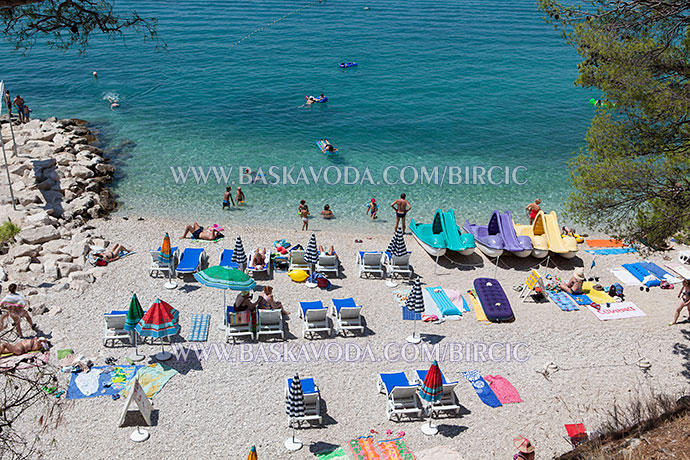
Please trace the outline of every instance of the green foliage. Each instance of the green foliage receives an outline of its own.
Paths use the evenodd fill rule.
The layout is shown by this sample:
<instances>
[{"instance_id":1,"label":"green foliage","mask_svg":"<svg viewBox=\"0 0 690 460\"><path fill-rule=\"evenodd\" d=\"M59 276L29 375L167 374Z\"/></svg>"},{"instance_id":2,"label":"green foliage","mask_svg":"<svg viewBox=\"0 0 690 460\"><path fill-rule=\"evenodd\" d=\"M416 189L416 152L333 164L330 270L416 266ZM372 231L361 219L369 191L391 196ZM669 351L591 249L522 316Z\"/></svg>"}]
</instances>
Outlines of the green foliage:
<instances>
[{"instance_id":1,"label":"green foliage","mask_svg":"<svg viewBox=\"0 0 690 460\"><path fill-rule=\"evenodd\" d=\"M579 75L575 85L601 90L604 100L615 102L615 108L598 108L586 137L586 147L576 154L570 163L573 190L567 208L578 221L592 228L602 229L617 237L647 241L654 246L661 246L671 236L684 237L690 228L690 89L688 82L690 70L690 2L633 0L624 3L614 0L593 0L580 2L591 7L586 11L581 5L565 6L556 0L538 0L539 6L546 14L547 20L561 30L565 39L575 47L584 60L578 65Z\"/></svg>"},{"instance_id":2,"label":"green foliage","mask_svg":"<svg viewBox=\"0 0 690 460\"><path fill-rule=\"evenodd\" d=\"M0 246L2 246L9 242L12 242L15 236L19 233L21 229L9 220L4 222L0 226Z\"/></svg>"}]
</instances>

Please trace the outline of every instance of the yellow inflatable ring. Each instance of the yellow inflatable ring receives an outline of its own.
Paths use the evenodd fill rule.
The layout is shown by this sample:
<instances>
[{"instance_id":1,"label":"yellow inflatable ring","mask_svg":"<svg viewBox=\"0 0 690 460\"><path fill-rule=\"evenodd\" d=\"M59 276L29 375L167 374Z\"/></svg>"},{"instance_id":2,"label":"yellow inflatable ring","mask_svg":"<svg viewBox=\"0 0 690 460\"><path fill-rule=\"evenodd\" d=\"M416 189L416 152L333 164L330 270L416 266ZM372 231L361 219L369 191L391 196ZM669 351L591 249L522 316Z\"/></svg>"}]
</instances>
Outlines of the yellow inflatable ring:
<instances>
[{"instance_id":1,"label":"yellow inflatable ring","mask_svg":"<svg viewBox=\"0 0 690 460\"><path fill-rule=\"evenodd\" d=\"M307 272L303 270L293 270L288 273L288 276L294 281L300 283L305 281L308 277L309 276Z\"/></svg>"}]
</instances>

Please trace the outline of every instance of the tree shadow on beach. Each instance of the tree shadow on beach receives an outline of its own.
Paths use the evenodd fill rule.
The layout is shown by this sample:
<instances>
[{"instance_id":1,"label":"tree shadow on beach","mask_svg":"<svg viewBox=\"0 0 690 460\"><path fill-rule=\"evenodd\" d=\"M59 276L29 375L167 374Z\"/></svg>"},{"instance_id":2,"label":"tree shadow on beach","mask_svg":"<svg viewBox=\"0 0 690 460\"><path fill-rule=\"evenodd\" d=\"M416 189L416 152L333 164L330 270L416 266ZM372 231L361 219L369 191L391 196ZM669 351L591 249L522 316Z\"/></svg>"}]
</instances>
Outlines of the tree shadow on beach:
<instances>
[{"instance_id":1,"label":"tree shadow on beach","mask_svg":"<svg viewBox=\"0 0 690 460\"><path fill-rule=\"evenodd\" d=\"M673 353L681 356L684 360L683 366L684 370L680 373L690 382L690 346L686 343L679 343L674 344L673 349ZM690 342L690 330L682 329L681 332L686 340ZM687 319L685 322L686 323L690 322ZM680 321L679 324L683 324Z\"/></svg>"},{"instance_id":2,"label":"tree shadow on beach","mask_svg":"<svg viewBox=\"0 0 690 460\"><path fill-rule=\"evenodd\" d=\"M576 267L584 267L584 261L577 256L570 259L566 259L562 257L551 255L547 258L539 259L532 257L521 258L510 255L508 256L502 256L498 259L494 258L488 258L490 264L494 268L498 263L498 268L518 271L527 272L533 269L541 270L545 271L551 269L556 269L566 271L572 270Z\"/></svg>"}]
</instances>

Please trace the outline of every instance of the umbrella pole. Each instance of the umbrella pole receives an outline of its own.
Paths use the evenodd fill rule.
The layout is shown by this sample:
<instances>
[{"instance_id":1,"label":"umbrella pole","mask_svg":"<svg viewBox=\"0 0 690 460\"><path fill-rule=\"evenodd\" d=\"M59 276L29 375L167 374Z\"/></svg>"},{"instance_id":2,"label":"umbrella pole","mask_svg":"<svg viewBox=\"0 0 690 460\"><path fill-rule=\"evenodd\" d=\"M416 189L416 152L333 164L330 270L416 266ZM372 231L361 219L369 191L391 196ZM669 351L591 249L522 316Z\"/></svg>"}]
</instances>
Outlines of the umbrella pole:
<instances>
[{"instance_id":1,"label":"umbrella pole","mask_svg":"<svg viewBox=\"0 0 690 460\"><path fill-rule=\"evenodd\" d=\"M422 425L422 429L421 427L423 433L428 436L432 436L438 434L438 429L437 427L432 425L433 413L432 407L432 403L430 403L429 406L429 412L430 414L429 419L427 423Z\"/></svg>"},{"instance_id":2,"label":"umbrella pole","mask_svg":"<svg viewBox=\"0 0 690 460\"><path fill-rule=\"evenodd\" d=\"M163 286L167 289L174 289L177 287L177 283L172 281L172 267L173 263L171 259L170 265L168 268L168 282Z\"/></svg>"},{"instance_id":3,"label":"umbrella pole","mask_svg":"<svg viewBox=\"0 0 690 460\"><path fill-rule=\"evenodd\" d=\"M135 353L131 356L129 358L130 360L135 361L140 361L144 359L145 358L144 356L139 354L138 351L138 334L135 329L132 333L134 338Z\"/></svg>"},{"instance_id":4,"label":"umbrella pole","mask_svg":"<svg viewBox=\"0 0 690 460\"><path fill-rule=\"evenodd\" d=\"M438 273L437 272L438 263L440 254L437 254L436 259L436 264L434 270L434 274Z\"/></svg>"},{"instance_id":5,"label":"umbrella pole","mask_svg":"<svg viewBox=\"0 0 690 460\"><path fill-rule=\"evenodd\" d=\"M407 337L407 342L410 343L417 344L421 342L421 338L416 334L416 312L413 311L413 333L412 335Z\"/></svg>"},{"instance_id":6,"label":"umbrella pole","mask_svg":"<svg viewBox=\"0 0 690 460\"><path fill-rule=\"evenodd\" d=\"M496 259L495 263L494 278L496 278L497 271L500 258L500 256L497 256Z\"/></svg>"}]
</instances>

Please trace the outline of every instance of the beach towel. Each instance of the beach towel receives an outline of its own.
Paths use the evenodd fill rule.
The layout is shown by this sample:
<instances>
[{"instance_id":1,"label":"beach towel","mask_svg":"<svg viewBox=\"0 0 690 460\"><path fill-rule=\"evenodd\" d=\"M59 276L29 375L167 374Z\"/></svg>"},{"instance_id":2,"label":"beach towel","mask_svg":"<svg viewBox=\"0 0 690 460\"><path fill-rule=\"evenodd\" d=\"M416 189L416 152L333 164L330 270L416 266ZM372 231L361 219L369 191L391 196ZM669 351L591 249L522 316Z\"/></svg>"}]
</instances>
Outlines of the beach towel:
<instances>
[{"instance_id":1,"label":"beach towel","mask_svg":"<svg viewBox=\"0 0 690 460\"><path fill-rule=\"evenodd\" d=\"M178 374L178 372L168 366L157 363L152 365L142 366L137 370L135 377L139 382L144 390L148 398L153 398L165 385L172 377ZM130 379L127 383L125 387L120 393L121 397L126 397L133 384L134 379Z\"/></svg>"},{"instance_id":2,"label":"beach towel","mask_svg":"<svg viewBox=\"0 0 690 460\"><path fill-rule=\"evenodd\" d=\"M620 254L633 253L637 252L636 248L628 247L626 248L606 248L602 249L586 250L585 252L596 255L616 255Z\"/></svg>"},{"instance_id":3,"label":"beach towel","mask_svg":"<svg viewBox=\"0 0 690 460\"><path fill-rule=\"evenodd\" d=\"M605 292L603 291L594 290L593 287L594 283L590 282L583 282L583 293L587 295L594 303L599 304L614 303L616 299L614 299Z\"/></svg>"},{"instance_id":4,"label":"beach towel","mask_svg":"<svg viewBox=\"0 0 690 460\"><path fill-rule=\"evenodd\" d=\"M589 305L593 303L593 302L587 295L583 294L569 294L570 297L579 305Z\"/></svg>"},{"instance_id":5,"label":"beach towel","mask_svg":"<svg viewBox=\"0 0 690 460\"><path fill-rule=\"evenodd\" d=\"M190 329L190 333L187 340L195 342L203 342L207 340L208 334L208 330L210 318L210 314L194 314L192 318Z\"/></svg>"},{"instance_id":6,"label":"beach towel","mask_svg":"<svg viewBox=\"0 0 690 460\"><path fill-rule=\"evenodd\" d=\"M610 303L608 309L605 304L599 305L599 309L592 305L588 306L588 308L598 319L602 321L646 316L647 315L632 302L619 302L617 303Z\"/></svg>"},{"instance_id":7,"label":"beach towel","mask_svg":"<svg viewBox=\"0 0 690 460\"><path fill-rule=\"evenodd\" d=\"M109 396L119 393L134 376L137 370L143 367L142 365L124 365L122 366L95 366L87 373L80 372L71 374L70 381L68 385L66 396L69 399L81 399L94 397Z\"/></svg>"},{"instance_id":8,"label":"beach towel","mask_svg":"<svg viewBox=\"0 0 690 460\"><path fill-rule=\"evenodd\" d=\"M42 366L48 363L49 356L49 352L46 351L42 352L34 351L18 355L7 354L0 357L0 372L4 372L15 369L23 369Z\"/></svg>"},{"instance_id":9,"label":"beach towel","mask_svg":"<svg viewBox=\"0 0 690 460\"><path fill-rule=\"evenodd\" d=\"M579 310L574 300L566 293L562 291L551 290L547 290L546 292L550 300L554 302L562 311L575 311Z\"/></svg>"},{"instance_id":10,"label":"beach towel","mask_svg":"<svg viewBox=\"0 0 690 460\"><path fill-rule=\"evenodd\" d=\"M426 289L422 289L422 295L424 303L424 316L434 316L438 318L442 318L443 316L438 305L434 299L431 292Z\"/></svg>"},{"instance_id":11,"label":"beach towel","mask_svg":"<svg viewBox=\"0 0 690 460\"><path fill-rule=\"evenodd\" d=\"M409 450L403 437L394 439L380 441L377 443L381 453L381 460L415 460L415 457Z\"/></svg>"},{"instance_id":12,"label":"beach towel","mask_svg":"<svg viewBox=\"0 0 690 460\"><path fill-rule=\"evenodd\" d=\"M382 460L382 459L377 450L372 436L362 437L356 438L350 441L350 447L355 460Z\"/></svg>"},{"instance_id":13,"label":"beach towel","mask_svg":"<svg viewBox=\"0 0 690 460\"><path fill-rule=\"evenodd\" d=\"M685 279L690 279L690 271L689 266L683 264L673 263L668 263L664 265L673 271L681 277Z\"/></svg>"},{"instance_id":14,"label":"beach towel","mask_svg":"<svg viewBox=\"0 0 690 460\"><path fill-rule=\"evenodd\" d=\"M494 408L502 406L496 395L488 384L476 370L470 371L463 371L462 374L472 385L480 399L487 405Z\"/></svg>"},{"instance_id":15,"label":"beach towel","mask_svg":"<svg viewBox=\"0 0 690 460\"><path fill-rule=\"evenodd\" d=\"M627 286L642 286L641 281L636 278L636 277L626 270L622 268L617 269L610 269L611 273L622 283Z\"/></svg>"},{"instance_id":16,"label":"beach towel","mask_svg":"<svg viewBox=\"0 0 690 460\"><path fill-rule=\"evenodd\" d=\"M648 287L659 286L661 282L648 271L638 263L634 263L632 264L623 264L622 266L641 282L643 284Z\"/></svg>"},{"instance_id":17,"label":"beach towel","mask_svg":"<svg viewBox=\"0 0 690 460\"><path fill-rule=\"evenodd\" d=\"M397 303L399 307L404 307L407 300L408 295L410 294L411 290L407 289L403 290L396 290L392 291L395 297Z\"/></svg>"},{"instance_id":18,"label":"beach towel","mask_svg":"<svg viewBox=\"0 0 690 460\"><path fill-rule=\"evenodd\" d=\"M659 279L664 280L671 284L676 284L682 282L682 280L674 276L663 269L654 263L645 261L639 263L642 267Z\"/></svg>"},{"instance_id":19,"label":"beach towel","mask_svg":"<svg viewBox=\"0 0 690 460\"><path fill-rule=\"evenodd\" d=\"M342 447L337 447L333 448L330 448L326 450L319 452L315 453L316 458L319 460L347 460L348 456Z\"/></svg>"},{"instance_id":20,"label":"beach towel","mask_svg":"<svg viewBox=\"0 0 690 460\"><path fill-rule=\"evenodd\" d=\"M432 298L443 316L447 319L460 319L462 312L451 301L441 286L431 287L426 288Z\"/></svg>"},{"instance_id":21,"label":"beach towel","mask_svg":"<svg viewBox=\"0 0 690 460\"><path fill-rule=\"evenodd\" d=\"M489 321L485 314L477 296L474 290L467 290L471 301L474 308L476 317L478 321L483 322L489 323Z\"/></svg>"},{"instance_id":22,"label":"beach towel","mask_svg":"<svg viewBox=\"0 0 690 460\"><path fill-rule=\"evenodd\" d=\"M622 241L618 240L610 239L591 239L586 241L589 247L608 248L619 248L625 246Z\"/></svg>"},{"instance_id":23,"label":"beach towel","mask_svg":"<svg viewBox=\"0 0 690 460\"><path fill-rule=\"evenodd\" d=\"M512 384L505 378L499 375L488 375L483 378L488 384L498 399L502 404L517 403L523 402L518 392Z\"/></svg>"},{"instance_id":24,"label":"beach towel","mask_svg":"<svg viewBox=\"0 0 690 460\"><path fill-rule=\"evenodd\" d=\"M459 309L465 312L470 312L470 308L467 302L460 292L460 291L450 289L446 289L445 292L448 297L453 304Z\"/></svg>"}]
</instances>

